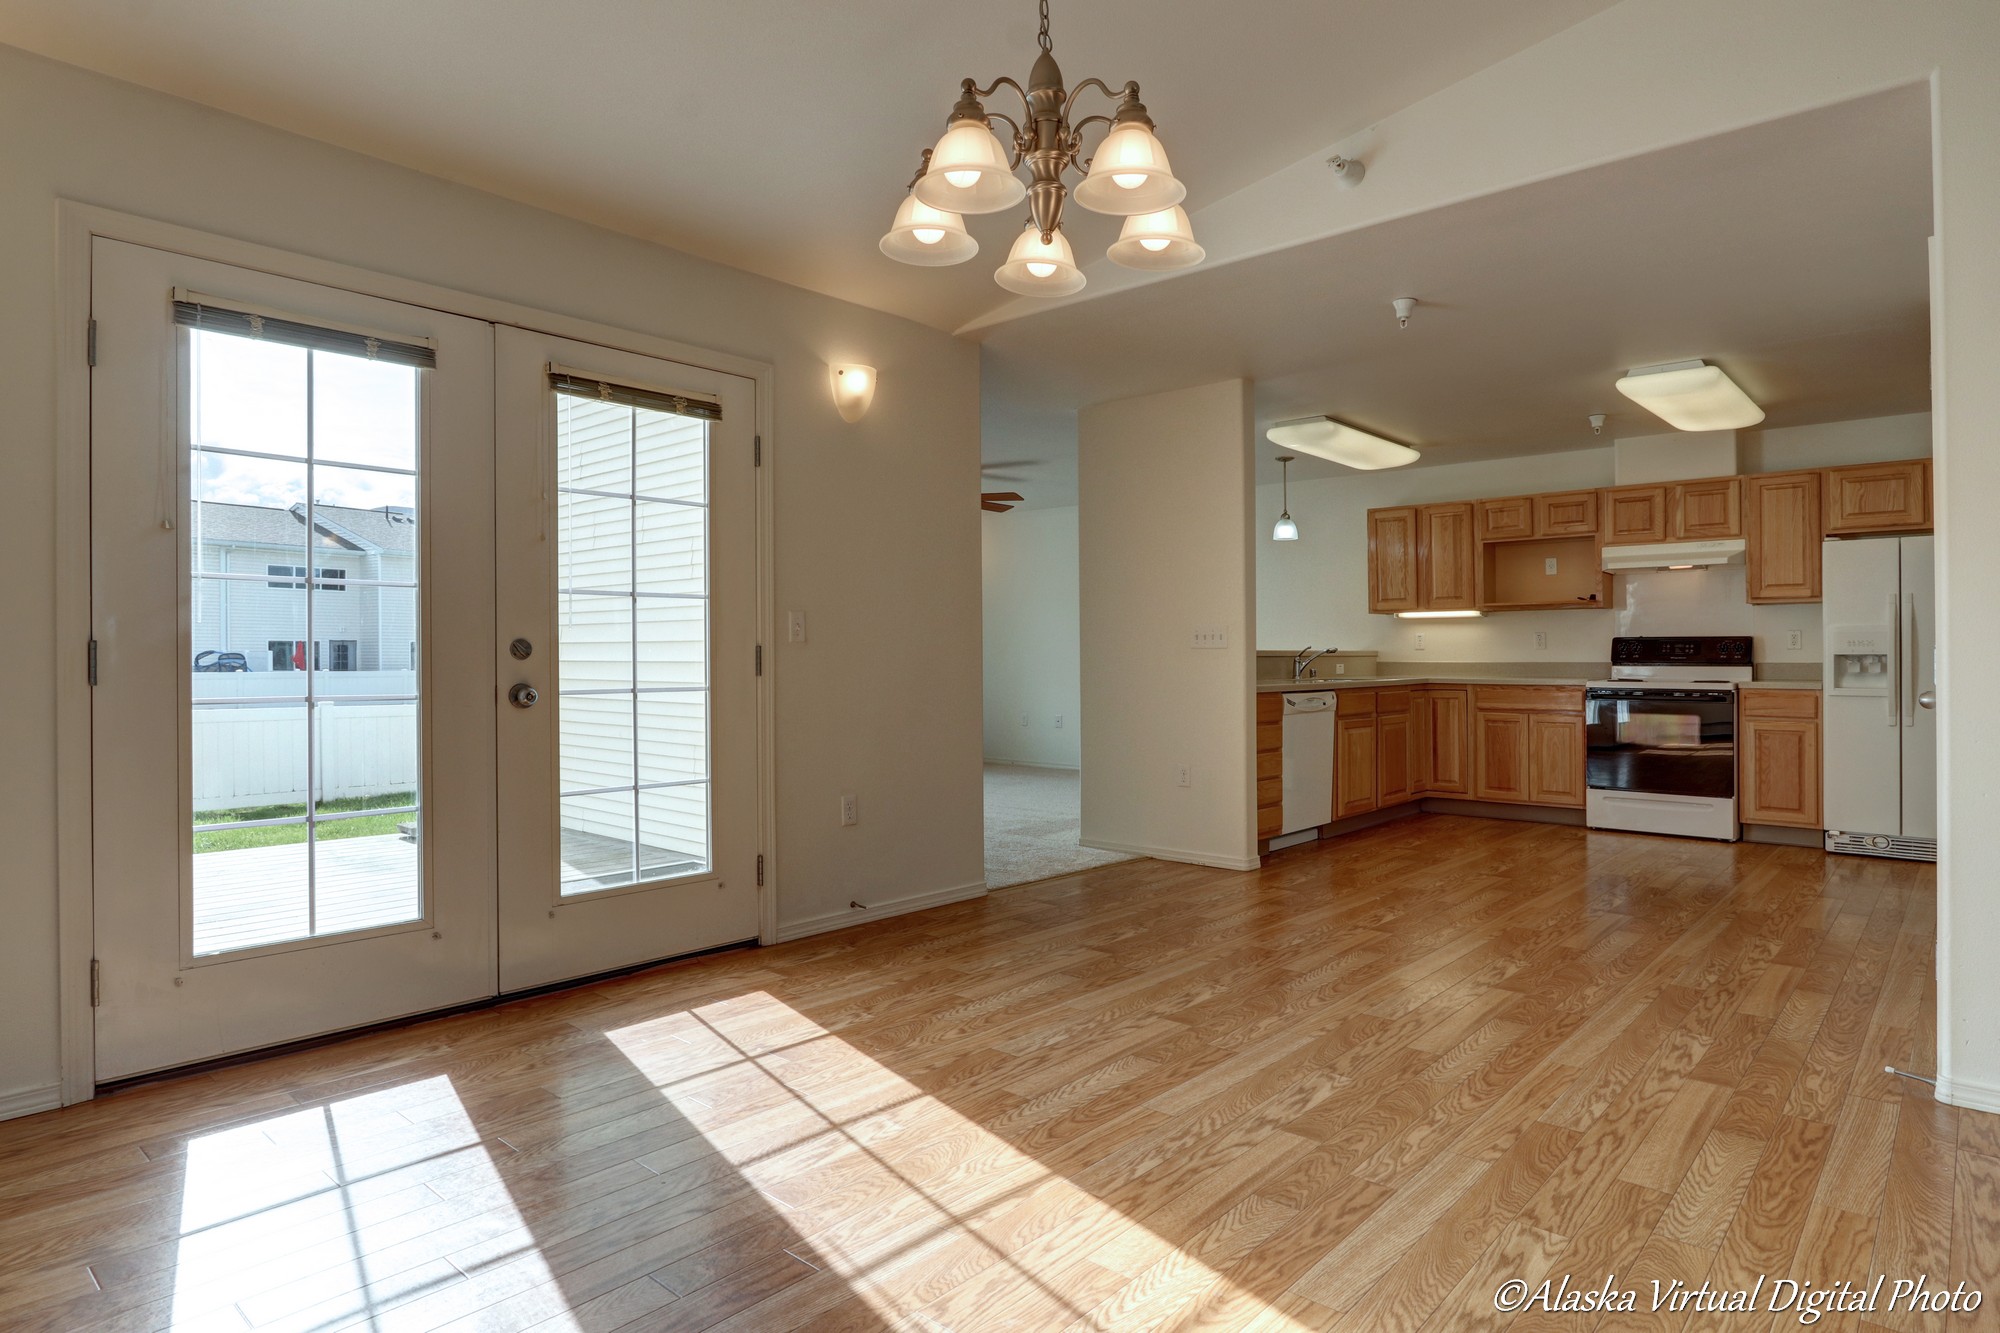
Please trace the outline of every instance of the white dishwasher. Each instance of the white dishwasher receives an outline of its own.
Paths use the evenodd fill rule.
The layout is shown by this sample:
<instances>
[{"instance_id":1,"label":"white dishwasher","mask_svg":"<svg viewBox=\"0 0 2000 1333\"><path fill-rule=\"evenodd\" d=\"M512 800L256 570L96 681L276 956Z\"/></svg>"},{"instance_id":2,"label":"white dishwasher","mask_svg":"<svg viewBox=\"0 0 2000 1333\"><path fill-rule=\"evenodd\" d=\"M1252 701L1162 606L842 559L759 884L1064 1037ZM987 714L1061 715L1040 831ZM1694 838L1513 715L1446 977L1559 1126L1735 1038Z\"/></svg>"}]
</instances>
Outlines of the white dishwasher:
<instances>
[{"instance_id":1,"label":"white dishwasher","mask_svg":"<svg viewBox=\"0 0 2000 1333\"><path fill-rule=\"evenodd\" d=\"M1283 697L1282 726L1282 836L1332 822L1336 717L1333 691L1287 693Z\"/></svg>"}]
</instances>

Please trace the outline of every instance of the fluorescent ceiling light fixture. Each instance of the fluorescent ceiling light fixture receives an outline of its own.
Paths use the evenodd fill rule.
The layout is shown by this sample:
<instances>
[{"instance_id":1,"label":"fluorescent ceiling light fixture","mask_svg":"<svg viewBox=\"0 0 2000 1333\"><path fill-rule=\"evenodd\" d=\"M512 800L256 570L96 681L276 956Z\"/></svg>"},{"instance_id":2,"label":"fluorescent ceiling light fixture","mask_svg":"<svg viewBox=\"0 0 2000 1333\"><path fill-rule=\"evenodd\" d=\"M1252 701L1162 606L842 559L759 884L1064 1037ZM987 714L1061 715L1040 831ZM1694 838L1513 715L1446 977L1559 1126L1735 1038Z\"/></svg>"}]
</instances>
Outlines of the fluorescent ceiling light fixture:
<instances>
[{"instance_id":1,"label":"fluorescent ceiling light fixture","mask_svg":"<svg viewBox=\"0 0 2000 1333\"><path fill-rule=\"evenodd\" d=\"M1694 360L1632 370L1615 383L1619 391L1675 428L1690 431L1736 429L1752 426L1763 420L1766 413L1719 368Z\"/></svg>"},{"instance_id":2,"label":"fluorescent ceiling light fixture","mask_svg":"<svg viewBox=\"0 0 2000 1333\"><path fill-rule=\"evenodd\" d=\"M1468 618L1483 618L1483 611L1472 609L1460 610L1424 610L1396 612L1397 618L1423 619Z\"/></svg>"},{"instance_id":3,"label":"fluorescent ceiling light fixture","mask_svg":"<svg viewBox=\"0 0 2000 1333\"><path fill-rule=\"evenodd\" d=\"M1359 470L1378 470L1406 465L1420 458L1419 450L1368 433L1323 416L1276 424L1267 431L1267 438L1280 446L1306 453Z\"/></svg>"}]
</instances>

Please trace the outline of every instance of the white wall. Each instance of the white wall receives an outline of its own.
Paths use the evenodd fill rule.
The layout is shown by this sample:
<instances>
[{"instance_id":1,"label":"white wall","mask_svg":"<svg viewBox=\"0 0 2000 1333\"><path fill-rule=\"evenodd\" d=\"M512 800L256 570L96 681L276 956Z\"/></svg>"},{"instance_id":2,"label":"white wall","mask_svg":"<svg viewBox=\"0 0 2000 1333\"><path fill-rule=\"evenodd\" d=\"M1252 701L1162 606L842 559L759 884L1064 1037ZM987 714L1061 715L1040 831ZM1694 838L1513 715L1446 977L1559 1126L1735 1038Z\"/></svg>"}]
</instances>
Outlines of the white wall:
<instances>
[{"instance_id":1,"label":"white wall","mask_svg":"<svg viewBox=\"0 0 2000 1333\"><path fill-rule=\"evenodd\" d=\"M1068 506L983 514L984 752L988 761L1075 768L1081 765L1080 728L1078 508Z\"/></svg>"},{"instance_id":2,"label":"white wall","mask_svg":"<svg viewBox=\"0 0 2000 1333\"><path fill-rule=\"evenodd\" d=\"M1760 606L1746 604L1742 567L1703 571L1647 572L1614 576L1614 604L1605 610L1505 613L1474 620L1406 621L1367 612L1365 511L1379 507L1613 485L1612 446L1603 448L1293 482L1289 508L1301 532L1297 543L1272 543L1268 533L1282 506L1279 486L1258 487L1257 591L1259 648L1294 650L1305 644L1377 650L1385 660L1448 663L1477 661L1572 663L1608 661L1612 636L1699 632L1756 636L1758 661L1805 664L1819 662L1822 619L1819 604ZM1758 472L1926 456L1931 438L1929 413L1740 433L1738 445L1741 470ZM1801 635L1798 649L1787 646L1793 630Z\"/></svg>"},{"instance_id":3,"label":"white wall","mask_svg":"<svg viewBox=\"0 0 2000 1333\"><path fill-rule=\"evenodd\" d=\"M776 589L779 607L809 612L811 640L794 646L767 632L776 660L779 915L787 927L844 919L851 898L879 907L922 895L977 891L982 881L979 705L967 675L979 652L978 534L971 500L978 488L978 368L975 348L912 323L673 252L3 47L0 51L0 121L19 130L0 137L0 399L8 408L0 466L0 616L7 642L0 670L0 890L0 1106L21 1108L58 1082L54 829L54 368L57 349L56 199L74 199L769 362L775 366ZM878 366L881 384L869 417L853 427L840 422L829 399L826 363L849 358ZM838 826L840 793L860 796L861 824Z\"/></svg>"},{"instance_id":4,"label":"white wall","mask_svg":"<svg viewBox=\"0 0 2000 1333\"><path fill-rule=\"evenodd\" d=\"M1253 601L1251 407L1247 381L1232 381L1094 405L1079 414L1082 724L1082 840L1086 845L1141 852L1177 861L1244 868L1256 865L1253 764L1255 670ZM1223 649L1192 647L1199 628L1221 629L1227 640Z\"/></svg>"}]
</instances>

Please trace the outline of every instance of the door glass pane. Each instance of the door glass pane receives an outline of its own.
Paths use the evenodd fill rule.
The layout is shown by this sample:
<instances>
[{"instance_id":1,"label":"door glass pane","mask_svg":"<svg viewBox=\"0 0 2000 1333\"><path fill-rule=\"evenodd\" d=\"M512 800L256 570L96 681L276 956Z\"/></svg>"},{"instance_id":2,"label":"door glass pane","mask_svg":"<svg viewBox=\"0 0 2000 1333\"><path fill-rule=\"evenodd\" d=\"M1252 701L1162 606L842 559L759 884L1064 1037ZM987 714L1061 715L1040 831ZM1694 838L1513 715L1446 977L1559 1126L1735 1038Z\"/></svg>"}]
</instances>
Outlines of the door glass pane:
<instances>
[{"instance_id":1,"label":"door glass pane","mask_svg":"<svg viewBox=\"0 0 2000 1333\"><path fill-rule=\"evenodd\" d=\"M190 553L193 954L205 955L420 920L424 915L419 852L418 538L416 477L420 371L327 352L269 345L231 335L197 330L190 336Z\"/></svg>"},{"instance_id":2,"label":"door glass pane","mask_svg":"<svg viewBox=\"0 0 2000 1333\"><path fill-rule=\"evenodd\" d=\"M709 422L559 393L557 403L558 728L562 894L573 895L708 871L711 862L708 787L708 561L707 460Z\"/></svg>"}]
</instances>

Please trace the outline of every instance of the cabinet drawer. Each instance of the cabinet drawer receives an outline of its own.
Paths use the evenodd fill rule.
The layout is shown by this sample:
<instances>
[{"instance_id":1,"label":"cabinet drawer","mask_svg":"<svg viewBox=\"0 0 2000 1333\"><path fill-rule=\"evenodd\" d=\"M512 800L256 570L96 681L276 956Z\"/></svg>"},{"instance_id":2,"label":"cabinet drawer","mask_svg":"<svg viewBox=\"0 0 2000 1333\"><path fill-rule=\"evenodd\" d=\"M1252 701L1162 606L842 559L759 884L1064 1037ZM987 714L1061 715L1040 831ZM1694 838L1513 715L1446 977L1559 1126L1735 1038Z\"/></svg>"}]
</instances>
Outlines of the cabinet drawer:
<instances>
[{"instance_id":1,"label":"cabinet drawer","mask_svg":"<svg viewBox=\"0 0 2000 1333\"><path fill-rule=\"evenodd\" d=\"M1256 776L1259 781L1282 778L1282 750L1271 750L1258 752L1256 763Z\"/></svg>"},{"instance_id":2,"label":"cabinet drawer","mask_svg":"<svg viewBox=\"0 0 2000 1333\"><path fill-rule=\"evenodd\" d=\"M1412 691L1407 688L1373 690L1376 697L1375 711L1379 714L1401 714L1410 712L1412 701Z\"/></svg>"},{"instance_id":3,"label":"cabinet drawer","mask_svg":"<svg viewBox=\"0 0 2000 1333\"><path fill-rule=\"evenodd\" d=\"M1260 809L1273 806L1282 806L1283 794L1281 778L1260 779L1257 784L1257 804Z\"/></svg>"},{"instance_id":4,"label":"cabinet drawer","mask_svg":"<svg viewBox=\"0 0 2000 1333\"><path fill-rule=\"evenodd\" d=\"M1282 721L1283 697L1282 693L1259 693L1256 698L1256 719L1259 724L1276 723Z\"/></svg>"},{"instance_id":5,"label":"cabinet drawer","mask_svg":"<svg viewBox=\"0 0 2000 1333\"><path fill-rule=\"evenodd\" d=\"M1257 749L1259 753L1274 752L1280 751L1282 746L1282 722L1272 722L1259 724L1256 729L1257 737Z\"/></svg>"},{"instance_id":6,"label":"cabinet drawer","mask_svg":"<svg viewBox=\"0 0 2000 1333\"><path fill-rule=\"evenodd\" d=\"M1739 706L1742 715L1747 718L1801 719L1816 719L1820 716L1821 692L1816 690L1773 690L1743 689L1739 692Z\"/></svg>"},{"instance_id":7,"label":"cabinet drawer","mask_svg":"<svg viewBox=\"0 0 2000 1333\"><path fill-rule=\"evenodd\" d=\"M1337 692L1336 715L1342 717L1360 717L1373 716L1377 709L1377 691L1370 689L1344 689Z\"/></svg>"},{"instance_id":8,"label":"cabinet drawer","mask_svg":"<svg viewBox=\"0 0 2000 1333\"><path fill-rule=\"evenodd\" d=\"M1276 837L1280 834L1283 825L1282 810L1279 806L1261 807L1258 812L1257 825L1257 836L1261 839L1268 839Z\"/></svg>"},{"instance_id":9,"label":"cabinet drawer","mask_svg":"<svg viewBox=\"0 0 2000 1333\"><path fill-rule=\"evenodd\" d=\"M1477 710L1552 711L1581 712L1583 707L1582 689L1574 687L1536 686L1476 686L1473 691L1473 706Z\"/></svg>"}]
</instances>

